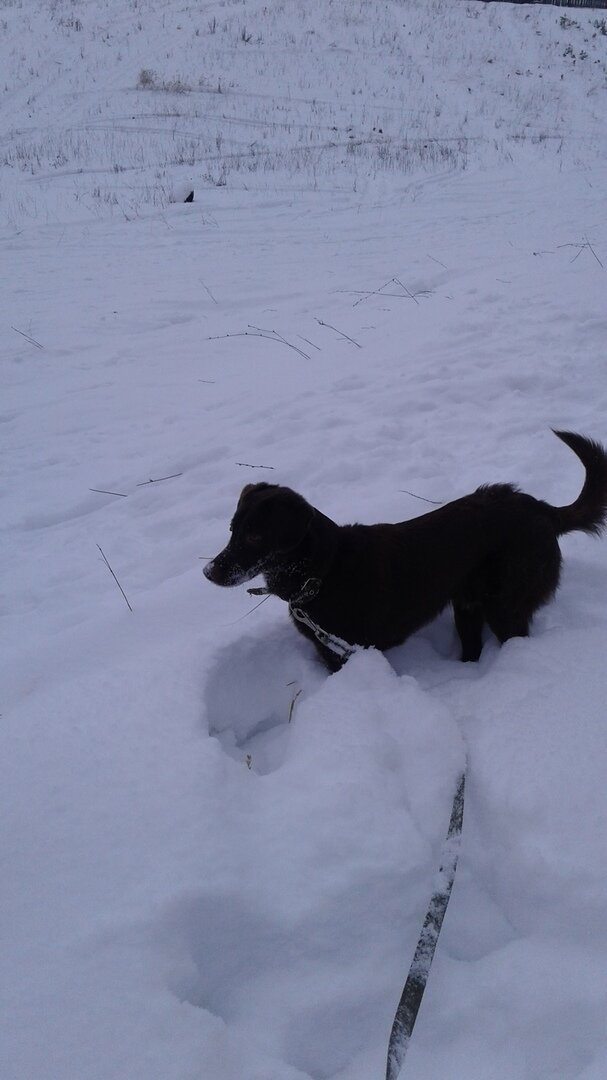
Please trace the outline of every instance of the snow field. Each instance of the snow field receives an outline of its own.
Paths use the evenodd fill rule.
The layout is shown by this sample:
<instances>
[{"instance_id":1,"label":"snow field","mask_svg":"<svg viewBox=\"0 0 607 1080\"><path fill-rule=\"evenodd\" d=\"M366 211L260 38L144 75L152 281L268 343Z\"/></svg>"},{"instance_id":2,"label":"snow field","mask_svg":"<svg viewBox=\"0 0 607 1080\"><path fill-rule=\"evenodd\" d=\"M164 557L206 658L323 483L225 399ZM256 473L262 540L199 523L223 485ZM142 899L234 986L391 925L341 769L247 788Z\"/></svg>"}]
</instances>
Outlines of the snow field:
<instances>
[{"instance_id":1,"label":"snow field","mask_svg":"<svg viewBox=\"0 0 607 1080\"><path fill-rule=\"evenodd\" d=\"M606 72L604 21L596 11L557 12L552 9L416 0L404 4L334 0L321 6L286 0L270 5L253 0L233 0L181 7L168 0L91 3L57 0L50 4L15 2L2 5L0 47L5 133L0 151L4 190L0 213L14 230L24 221L37 223L115 216L126 219L166 207L191 177L200 186L260 191L368 193L398 187L402 175L458 170L492 162L509 163L531 144L536 157L578 164L604 156L603 88Z\"/></svg>"},{"instance_id":2,"label":"snow field","mask_svg":"<svg viewBox=\"0 0 607 1080\"><path fill-rule=\"evenodd\" d=\"M200 567L223 546L240 488L253 479L287 482L337 521L400 520L490 481L510 481L558 505L574 499L583 481L579 464L548 430L567 426L606 441L604 43L596 13L547 8L438 4L370 5L254 5L4 5L0 13L5 91L1 213L8 286L2 291L2 672L3 960L1 1047L9 1080L357 1080L383 1074L388 1032L431 891L458 773L468 756L464 842L454 892L404 1073L420 1080L601 1080L605 1073L605 735L606 545L582 535L565 537L562 587L526 641L488 642L478 666L460 665L449 612L386 657L366 652L329 679L279 603L211 587ZM416 151L402 164L402 141L428 134L428 120L442 147L459 146L440 164ZM134 89L143 68L198 88L182 93ZM167 146L180 120L197 124L191 162ZM129 134L117 129L139 111L182 111ZM249 169L253 123L268 149L264 165ZM192 173L195 203L171 203L172 192ZM357 148L323 146L353 125ZM199 75L226 81L221 93L200 91ZM100 546L125 590L130 612L100 553Z\"/></svg>"}]
</instances>

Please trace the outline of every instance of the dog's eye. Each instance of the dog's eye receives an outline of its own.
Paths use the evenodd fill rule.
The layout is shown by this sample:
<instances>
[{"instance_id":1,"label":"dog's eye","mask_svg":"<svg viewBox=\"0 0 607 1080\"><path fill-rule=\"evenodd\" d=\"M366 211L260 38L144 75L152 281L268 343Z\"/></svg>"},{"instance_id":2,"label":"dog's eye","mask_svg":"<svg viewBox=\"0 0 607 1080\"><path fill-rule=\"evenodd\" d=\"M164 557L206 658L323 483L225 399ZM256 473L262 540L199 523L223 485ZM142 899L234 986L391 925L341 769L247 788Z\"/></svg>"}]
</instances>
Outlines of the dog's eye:
<instances>
[{"instance_id":1,"label":"dog's eye","mask_svg":"<svg viewBox=\"0 0 607 1080\"><path fill-rule=\"evenodd\" d=\"M259 534L251 533L247 533L244 538L246 543L252 545L256 545L260 543L262 538Z\"/></svg>"}]
</instances>

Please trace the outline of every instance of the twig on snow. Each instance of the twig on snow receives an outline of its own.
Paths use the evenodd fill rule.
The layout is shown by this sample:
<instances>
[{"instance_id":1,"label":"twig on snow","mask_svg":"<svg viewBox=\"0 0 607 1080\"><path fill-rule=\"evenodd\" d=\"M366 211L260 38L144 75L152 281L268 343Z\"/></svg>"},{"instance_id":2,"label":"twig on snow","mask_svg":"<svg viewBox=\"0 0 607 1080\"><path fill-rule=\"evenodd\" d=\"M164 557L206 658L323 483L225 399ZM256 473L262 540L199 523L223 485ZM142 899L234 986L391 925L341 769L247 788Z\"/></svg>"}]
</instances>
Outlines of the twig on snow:
<instances>
[{"instance_id":1,"label":"twig on snow","mask_svg":"<svg viewBox=\"0 0 607 1080\"><path fill-rule=\"evenodd\" d=\"M320 347L315 344L308 339L298 334L297 336L302 340L318 351L322 351Z\"/></svg>"},{"instance_id":2,"label":"twig on snow","mask_svg":"<svg viewBox=\"0 0 607 1080\"><path fill-rule=\"evenodd\" d=\"M593 247L587 239L586 240L586 244L596 260L603 269L604 265L597 255Z\"/></svg>"},{"instance_id":3,"label":"twig on snow","mask_svg":"<svg viewBox=\"0 0 607 1080\"><path fill-rule=\"evenodd\" d=\"M599 265L604 269L604 265L596 253L593 247L586 236L583 243L571 243L558 245L559 248L572 247L576 247L579 249L576 255L571 259L571 263L575 262L579 257L584 249L588 249L592 254Z\"/></svg>"},{"instance_id":4,"label":"twig on snow","mask_svg":"<svg viewBox=\"0 0 607 1080\"><path fill-rule=\"evenodd\" d=\"M411 292L402 282L399 278L393 277L387 281L375 290L343 290L360 297L351 305L354 307L373 296L401 298L407 298L412 299L418 305L417 295L428 295L431 290L421 290L416 293ZM390 292L384 291L392 284L399 286L404 292Z\"/></svg>"},{"instance_id":5,"label":"twig on snow","mask_svg":"<svg viewBox=\"0 0 607 1080\"><path fill-rule=\"evenodd\" d=\"M354 307L361 303L365 300L372 296L382 294L383 289L392 284L396 280L393 278L391 278L382 285L376 290L367 291L362 293L358 300L356 300L352 306ZM356 293L359 290L355 290Z\"/></svg>"},{"instance_id":6,"label":"twig on snow","mask_svg":"<svg viewBox=\"0 0 607 1080\"><path fill-rule=\"evenodd\" d=\"M305 359L309 360L310 356L275 331L263 331L253 326L251 329L244 331L210 336L205 340L215 340L245 336L254 336L278 342L287 346L295 351Z\"/></svg>"},{"instance_id":7,"label":"twig on snow","mask_svg":"<svg viewBox=\"0 0 607 1080\"><path fill-rule=\"evenodd\" d=\"M355 345L359 348L363 347L356 341L343 332L339 330L331 324L329 324L320 319L315 317L317 323L321 326L329 328L335 331L339 335L349 341Z\"/></svg>"},{"instance_id":8,"label":"twig on snow","mask_svg":"<svg viewBox=\"0 0 607 1080\"><path fill-rule=\"evenodd\" d=\"M179 473L166 476L158 478L151 478L147 481L138 483L136 486L144 486L156 483L183 475L180 471Z\"/></svg>"},{"instance_id":9,"label":"twig on snow","mask_svg":"<svg viewBox=\"0 0 607 1080\"><path fill-rule=\"evenodd\" d=\"M256 325L249 324L249 329L259 332L262 336L266 336L274 340L276 340L288 346L293 349L306 359L310 359L309 355L291 343L275 330L269 330L255 326Z\"/></svg>"},{"instance_id":10,"label":"twig on snow","mask_svg":"<svg viewBox=\"0 0 607 1080\"><path fill-rule=\"evenodd\" d=\"M237 466L253 468L270 470L274 470L276 468L273 466L262 465L239 462L235 462Z\"/></svg>"},{"instance_id":11,"label":"twig on snow","mask_svg":"<svg viewBox=\"0 0 607 1080\"><path fill-rule=\"evenodd\" d=\"M128 497L127 494L115 492L103 489L95 489L89 488L90 492L102 493L115 496L122 497Z\"/></svg>"},{"instance_id":12,"label":"twig on snow","mask_svg":"<svg viewBox=\"0 0 607 1080\"><path fill-rule=\"evenodd\" d=\"M379 290L375 293L363 293L363 289L355 288L350 288L346 289L341 289L341 292L346 293L353 293L355 297L356 293L363 294L360 300L356 300L351 307L355 308L357 303L361 303L362 300L368 300L369 296L392 296L399 300L406 300L410 298L401 293L380 293Z\"/></svg>"},{"instance_id":13,"label":"twig on snow","mask_svg":"<svg viewBox=\"0 0 607 1080\"><path fill-rule=\"evenodd\" d=\"M199 280L205 290L215 304L218 305L218 302L214 296L211 291L205 283L201 277Z\"/></svg>"},{"instance_id":14,"label":"twig on snow","mask_svg":"<svg viewBox=\"0 0 607 1080\"><path fill-rule=\"evenodd\" d=\"M40 349L44 349L44 346L36 340L31 337L27 334L15 327L11 325L11 329L12 329L19 334L28 340L32 344Z\"/></svg>"},{"instance_id":15,"label":"twig on snow","mask_svg":"<svg viewBox=\"0 0 607 1080\"><path fill-rule=\"evenodd\" d=\"M419 306L419 302L417 299L416 295L411 292L408 287L403 284L398 278L394 278L395 283L399 285L412 300Z\"/></svg>"},{"instance_id":16,"label":"twig on snow","mask_svg":"<svg viewBox=\"0 0 607 1080\"><path fill-rule=\"evenodd\" d=\"M295 706L296 702L298 698L302 692L302 687L296 691L293 697L290 704L288 716L288 723L290 724L292 719Z\"/></svg>"},{"instance_id":17,"label":"twig on snow","mask_svg":"<svg viewBox=\"0 0 607 1080\"><path fill-rule=\"evenodd\" d=\"M414 298L414 295L409 296L400 292L396 292L376 291L369 293L362 290L340 290L354 295L361 294L361 300L355 302L353 306L365 299L367 299L371 296L390 297L403 299ZM420 294L428 294L427 290Z\"/></svg>"},{"instance_id":18,"label":"twig on snow","mask_svg":"<svg viewBox=\"0 0 607 1080\"><path fill-rule=\"evenodd\" d=\"M133 612L133 610L126 595L107 558L101 547L97 544L98 549L100 552L105 563L113 577L120 590L129 609L129 611Z\"/></svg>"}]
</instances>

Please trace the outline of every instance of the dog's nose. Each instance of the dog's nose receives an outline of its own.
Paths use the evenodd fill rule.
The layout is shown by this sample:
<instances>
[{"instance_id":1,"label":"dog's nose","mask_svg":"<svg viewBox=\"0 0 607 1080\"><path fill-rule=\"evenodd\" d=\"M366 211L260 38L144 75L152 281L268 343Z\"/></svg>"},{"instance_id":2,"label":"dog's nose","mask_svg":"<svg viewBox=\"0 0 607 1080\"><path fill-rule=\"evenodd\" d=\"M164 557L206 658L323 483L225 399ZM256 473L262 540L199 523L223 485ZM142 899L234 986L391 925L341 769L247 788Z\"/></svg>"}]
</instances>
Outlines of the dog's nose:
<instances>
[{"instance_id":1,"label":"dog's nose","mask_svg":"<svg viewBox=\"0 0 607 1080\"><path fill-rule=\"evenodd\" d=\"M203 568L203 574L208 580L213 581L213 576L214 564L215 560L210 560Z\"/></svg>"}]
</instances>

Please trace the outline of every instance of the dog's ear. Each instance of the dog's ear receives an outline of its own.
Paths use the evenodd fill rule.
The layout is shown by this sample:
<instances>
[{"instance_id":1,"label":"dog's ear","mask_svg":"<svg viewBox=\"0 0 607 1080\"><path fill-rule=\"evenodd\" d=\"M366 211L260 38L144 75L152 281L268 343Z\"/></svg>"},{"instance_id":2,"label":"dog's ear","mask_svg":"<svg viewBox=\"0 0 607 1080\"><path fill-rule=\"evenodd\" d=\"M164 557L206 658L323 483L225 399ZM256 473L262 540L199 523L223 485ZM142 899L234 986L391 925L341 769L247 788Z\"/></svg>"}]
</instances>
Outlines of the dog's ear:
<instances>
[{"instance_id":1,"label":"dog's ear","mask_svg":"<svg viewBox=\"0 0 607 1080\"><path fill-rule=\"evenodd\" d=\"M272 519L271 530L275 538L278 550L286 552L299 546L310 528L315 512L313 508L305 499L294 492L282 490L268 506Z\"/></svg>"},{"instance_id":2,"label":"dog's ear","mask_svg":"<svg viewBox=\"0 0 607 1080\"><path fill-rule=\"evenodd\" d=\"M264 482L247 484L242 490L237 503L237 508L239 508L246 497L253 492L257 492L271 487L272 486Z\"/></svg>"}]
</instances>

